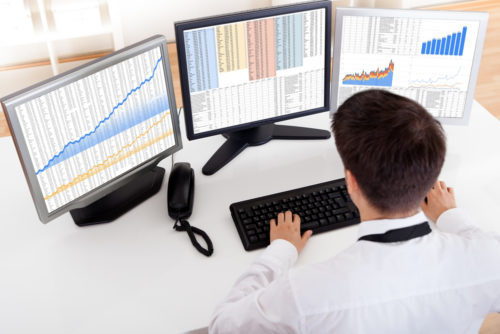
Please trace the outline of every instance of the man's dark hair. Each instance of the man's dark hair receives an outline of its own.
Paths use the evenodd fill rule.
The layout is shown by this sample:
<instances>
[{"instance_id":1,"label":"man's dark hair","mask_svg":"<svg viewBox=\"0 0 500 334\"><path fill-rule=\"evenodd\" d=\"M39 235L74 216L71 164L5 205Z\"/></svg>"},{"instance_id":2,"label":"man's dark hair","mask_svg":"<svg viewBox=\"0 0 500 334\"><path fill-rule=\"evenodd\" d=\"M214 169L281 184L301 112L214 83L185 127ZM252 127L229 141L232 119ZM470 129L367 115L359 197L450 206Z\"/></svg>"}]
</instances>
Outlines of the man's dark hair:
<instances>
[{"instance_id":1,"label":"man's dark hair","mask_svg":"<svg viewBox=\"0 0 500 334\"><path fill-rule=\"evenodd\" d=\"M439 122L419 104L407 98L382 90L368 90L353 95L342 104L334 115L332 126L337 148L345 168L351 171L368 201L377 209L384 213L403 213L417 208L438 177L444 161L446 150L445 134Z\"/></svg>"}]
</instances>

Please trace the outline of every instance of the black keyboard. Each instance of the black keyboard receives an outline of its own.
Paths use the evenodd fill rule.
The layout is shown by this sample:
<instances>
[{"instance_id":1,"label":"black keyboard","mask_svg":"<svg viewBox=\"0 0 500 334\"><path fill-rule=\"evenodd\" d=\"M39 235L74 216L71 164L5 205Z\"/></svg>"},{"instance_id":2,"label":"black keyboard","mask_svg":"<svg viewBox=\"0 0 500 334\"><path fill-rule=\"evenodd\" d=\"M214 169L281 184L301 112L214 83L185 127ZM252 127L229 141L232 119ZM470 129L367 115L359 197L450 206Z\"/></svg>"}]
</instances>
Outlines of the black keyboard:
<instances>
[{"instance_id":1,"label":"black keyboard","mask_svg":"<svg viewBox=\"0 0 500 334\"><path fill-rule=\"evenodd\" d=\"M301 233L311 229L315 234L324 232L359 223L360 219L358 210L348 195L344 178L340 179L261 197L235 203L230 205L231 214L244 247L247 251L265 247L269 244L269 219L276 219L278 213L289 210L301 217Z\"/></svg>"}]
</instances>

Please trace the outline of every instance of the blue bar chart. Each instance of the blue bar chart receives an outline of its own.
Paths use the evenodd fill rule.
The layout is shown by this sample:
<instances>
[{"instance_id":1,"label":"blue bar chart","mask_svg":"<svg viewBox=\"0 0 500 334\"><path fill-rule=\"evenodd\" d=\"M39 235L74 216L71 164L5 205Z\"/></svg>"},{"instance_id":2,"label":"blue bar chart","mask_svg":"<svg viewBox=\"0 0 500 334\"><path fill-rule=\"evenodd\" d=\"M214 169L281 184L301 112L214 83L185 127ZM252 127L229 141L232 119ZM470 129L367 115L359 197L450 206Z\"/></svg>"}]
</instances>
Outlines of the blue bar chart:
<instances>
[{"instance_id":1,"label":"blue bar chart","mask_svg":"<svg viewBox=\"0 0 500 334\"><path fill-rule=\"evenodd\" d=\"M430 55L442 55L463 56L464 46L466 40L467 28L465 25L461 31L450 34L445 37L437 38L432 39L422 43L421 50L421 54Z\"/></svg>"}]
</instances>

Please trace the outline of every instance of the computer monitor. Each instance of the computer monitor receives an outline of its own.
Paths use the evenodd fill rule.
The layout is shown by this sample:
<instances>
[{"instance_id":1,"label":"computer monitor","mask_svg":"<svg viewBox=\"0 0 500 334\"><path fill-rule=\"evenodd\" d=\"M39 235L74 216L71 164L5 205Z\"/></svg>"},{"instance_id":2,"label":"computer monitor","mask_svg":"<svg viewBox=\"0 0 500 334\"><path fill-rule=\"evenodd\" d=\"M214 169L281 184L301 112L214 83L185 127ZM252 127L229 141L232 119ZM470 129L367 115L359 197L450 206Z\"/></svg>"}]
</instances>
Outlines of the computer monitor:
<instances>
[{"instance_id":1,"label":"computer monitor","mask_svg":"<svg viewBox=\"0 0 500 334\"><path fill-rule=\"evenodd\" d=\"M176 23L175 27L187 137L191 140L219 134L226 136L227 140L203 167L202 172L207 175L213 174L250 145L261 145L272 139L326 139L330 137L330 131L278 125L274 122L300 117L329 110L330 59L331 43L331 1L317 1L206 18Z\"/></svg>"},{"instance_id":2,"label":"computer monitor","mask_svg":"<svg viewBox=\"0 0 500 334\"><path fill-rule=\"evenodd\" d=\"M336 15L332 83L332 115L345 100L355 93L367 89L385 89L397 94L413 99L419 103L444 124L467 124L470 114L488 18L488 13L470 12L355 8L336 8Z\"/></svg>"},{"instance_id":3,"label":"computer monitor","mask_svg":"<svg viewBox=\"0 0 500 334\"><path fill-rule=\"evenodd\" d=\"M64 213L70 211L76 223L82 225L111 221L159 190L165 170L156 166L158 162L182 147L165 38L157 35L138 43L1 99L8 123L40 220L47 222Z\"/></svg>"}]
</instances>

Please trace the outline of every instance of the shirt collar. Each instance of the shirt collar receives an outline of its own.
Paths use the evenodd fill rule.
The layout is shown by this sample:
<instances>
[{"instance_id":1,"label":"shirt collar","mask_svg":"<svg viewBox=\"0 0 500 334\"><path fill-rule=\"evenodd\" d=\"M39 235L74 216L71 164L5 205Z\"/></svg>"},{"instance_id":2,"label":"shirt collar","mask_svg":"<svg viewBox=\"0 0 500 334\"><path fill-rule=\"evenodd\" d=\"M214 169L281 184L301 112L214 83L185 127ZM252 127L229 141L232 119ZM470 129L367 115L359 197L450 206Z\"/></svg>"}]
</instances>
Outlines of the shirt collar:
<instances>
[{"instance_id":1,"label":"shirt collar","mask_svg":"<svg viewBox=\"0 0 500 334\"><path fill-rule=\"evenodd\" d=\"M378 234L382 234L390 230L406 227L419 224L427 221L427 219L423 212L418 212L417 214L405 218L387 219L383 219L371 220L362 222L359 226L358 233L358 239L366 235Z\"/></svg>"}]
</instances>

